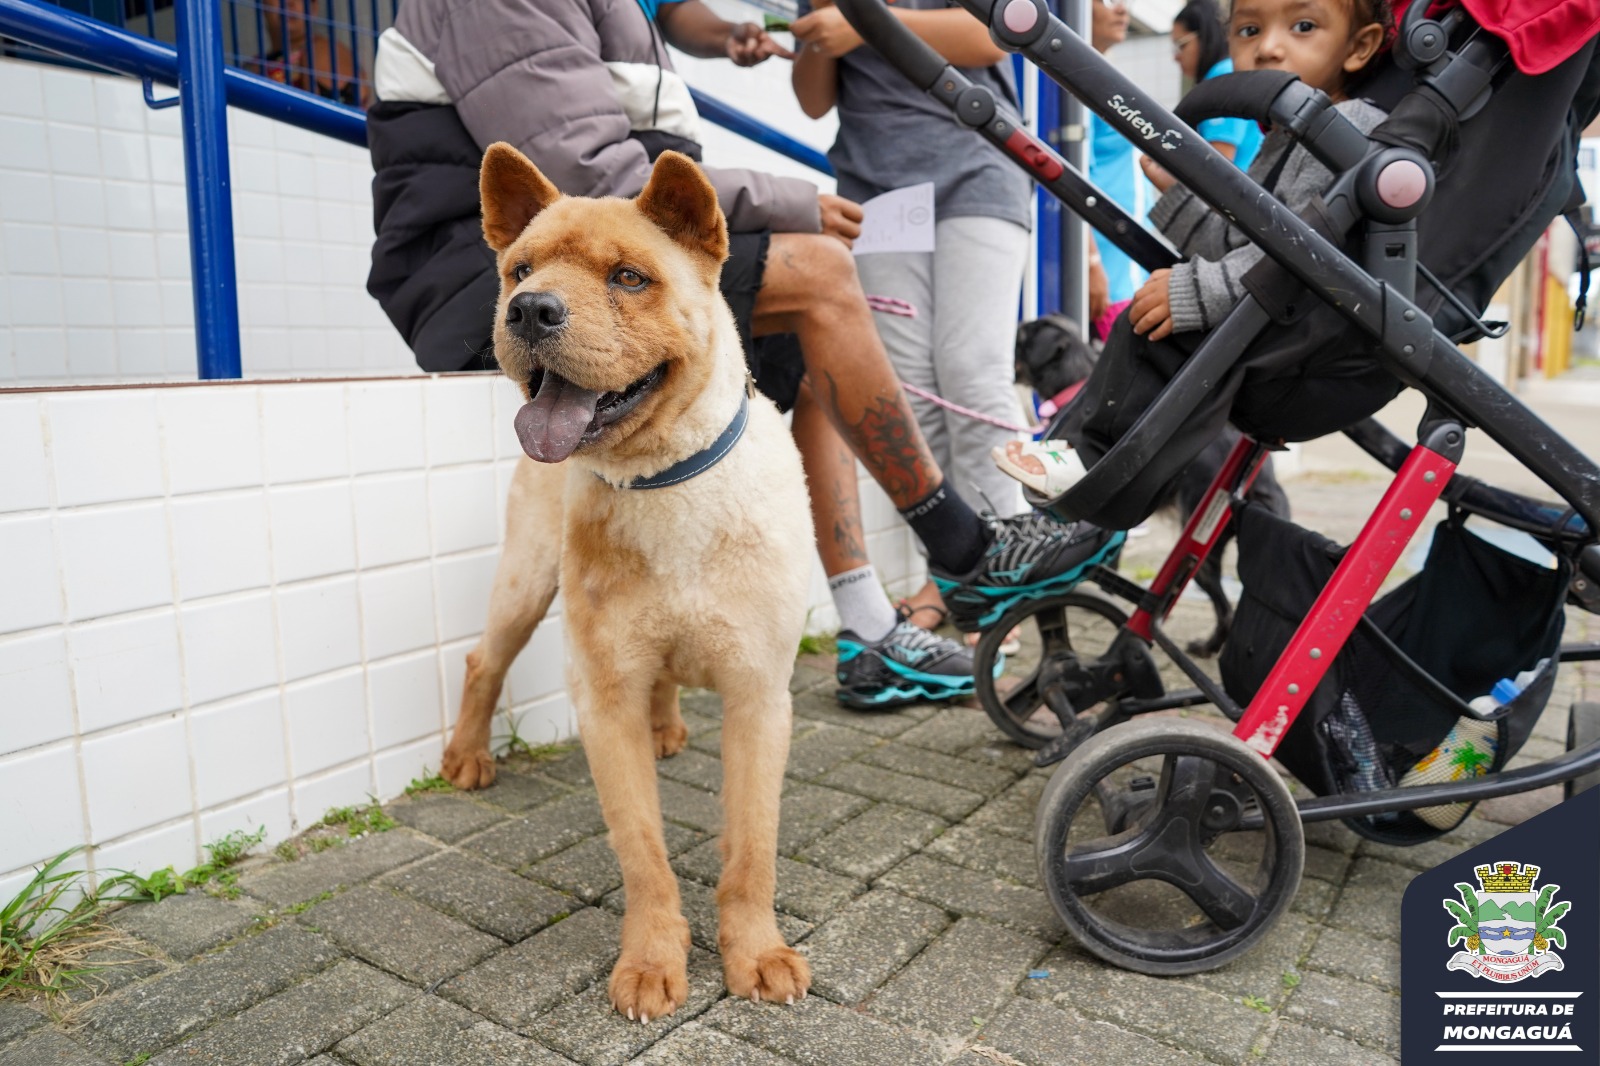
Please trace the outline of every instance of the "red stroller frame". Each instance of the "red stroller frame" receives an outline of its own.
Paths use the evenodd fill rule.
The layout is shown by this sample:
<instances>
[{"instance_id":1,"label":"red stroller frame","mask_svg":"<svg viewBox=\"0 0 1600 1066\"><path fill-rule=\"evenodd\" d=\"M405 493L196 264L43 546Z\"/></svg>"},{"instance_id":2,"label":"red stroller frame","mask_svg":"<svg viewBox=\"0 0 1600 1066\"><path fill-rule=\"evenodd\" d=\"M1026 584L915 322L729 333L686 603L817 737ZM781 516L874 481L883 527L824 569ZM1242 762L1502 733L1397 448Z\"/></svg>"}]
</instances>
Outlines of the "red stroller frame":
<instances>
[{"instance_id":1,"label":"red stroller frame","mask_svg":"<svg viewBox=\"0 0 1600 1066\"><path fill-rule=\"evenodd\" d=\"M1114 526L1121 494L1287 302L1308 291L1361 332L1395 376L1427 393L1431 403L1412 448L1369 419L1345 431L1396 476L1247 706L1242 708L1162 631L1162 623L1193 573L1217 543L1273 445L1241 438L1148 590L1102 567L1089 580L1137 606L1130 619L1078 592L1015 608L982 634L975 669L986 709L1011 736L1043 750L1040 765L1063 758L1038 807L1035 837L1045 887L1062 918L1087 949L1114 963L1147 973L1172 974L1212 969L1243 953L1267 933L1295 896L1305 855L1302 823L1471 802L1600 774L1600 705L1587 705L1567 754L1535 766L1447 783L1338 792L1296 802L1268 762L1342 651L1435 501L1532 533L1573 567L1571 601L1595 610L1594 583L1600 579L1600 470L1457 351L1434 317L1463 337L1490 328L1418 261L1417 219L1434 192L1433 152L1460 116L1475 114L1507 68L1505 44L1470 25L1459 10L1430 21L1419 2L1406 12L1395 60L1451 125L1420 128L1440 140L1376 143L1347 124L1324 96L1283 73L1257 72L1202 82L1179 111L1191 123L1216 115L1249 117L1287 129L1340 177L1307 220L1295 217L1114 69L1051 14L1044 0L960 0L1002 46L1017 50L1136 144L1159 147L1162 166L1251 236L1269 257L1246 281L1250 294L1202 343L1128 432L1063 497L1029 500L1065 520L1087 519ZM994 100L907 31L878 0L837 0L840 9L870 45L1149 270L1175 263L1175 251L1128 216ZM1121 625L1106 651L1087 663L1069 645L1053 661L1048 654L1011 707L986 679L1005 633L1033 613L1084 606ZM1568 507L1531 499L1455 475L1469 426L1480 427L1566 500ZM1201 920L1153 933L1140 928L1138 909L1102 914L1089 904L1100 893L1144 879L1174 885L1201 913ZM1253 869L1224 868L1207 850L1237 832L1261 831ZM1196 722L1136 714L1213 703L1237 722L1231 736ZM1165 694L1149 652L1158 644L1198 688ZM1024 721L1042 705L1055 713L1063 731L1055 738L1027 733ZM1090 799L1099 803L1095 840L1074 842ZM1415 296L1419 272L1437 291L1431 316ZM1124 771L1155 756L1162 760L1159 781ZM1561 661L1600 659L1600 647L1561 648ZM1352 232L1360 234L1360 266L1337 247ZM1104 702L1099 716L1078 711ZM1542 231L1553 207L1529 231Z\"/></svg>"}]
</instances>

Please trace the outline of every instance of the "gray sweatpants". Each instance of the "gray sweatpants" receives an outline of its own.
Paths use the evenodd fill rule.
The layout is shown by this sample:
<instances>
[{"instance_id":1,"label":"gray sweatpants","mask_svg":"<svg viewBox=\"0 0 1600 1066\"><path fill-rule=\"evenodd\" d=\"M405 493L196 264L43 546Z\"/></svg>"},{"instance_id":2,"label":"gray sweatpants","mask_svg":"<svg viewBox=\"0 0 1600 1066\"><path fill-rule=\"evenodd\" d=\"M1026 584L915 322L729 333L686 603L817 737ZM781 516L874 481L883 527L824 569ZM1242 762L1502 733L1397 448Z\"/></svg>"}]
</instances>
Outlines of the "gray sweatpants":
<instances>
[{"instance_id":1,"label":"gray sweatpants","mask_svg":"<svg viewBox=\"0 0 1600 1066\"><path fill-rule=\"evenodd\" d=\"M856 262L865 293L904 299L918 310L914 319L879 312L873 315L892 364L902 380L968 408L1014 424L1024 423L1015 388L1014 349L1018 303L1028 250L1028 230L1014 223L993 217L967 216L937 221L933 253L878 253L859 256ZM1027 510L1019 483L995 468L989 450L1020 435L947 410L909 392L908 397L933 454L953 488L975 508L984 506L984 496L1001 517Z\"/></svg>"}]
</instances>

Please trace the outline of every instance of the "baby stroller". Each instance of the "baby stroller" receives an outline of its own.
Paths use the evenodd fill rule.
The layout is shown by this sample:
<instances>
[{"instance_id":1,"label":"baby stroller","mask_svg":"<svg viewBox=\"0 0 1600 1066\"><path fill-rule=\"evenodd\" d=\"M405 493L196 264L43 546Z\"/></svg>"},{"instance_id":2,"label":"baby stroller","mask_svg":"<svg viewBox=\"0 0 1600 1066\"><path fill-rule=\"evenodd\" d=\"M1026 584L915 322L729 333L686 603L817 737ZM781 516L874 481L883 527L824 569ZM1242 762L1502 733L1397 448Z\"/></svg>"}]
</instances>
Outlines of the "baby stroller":
<instances>
[{"instance_id":1,"label":"baby stroller","mask_svg":"<svg viewBox=\"0 0 1600 1066\"><path fill-rule=\"evenodd\" d=\"M1305 856L1304 822L1339 819L1366 837L1402 846L1436 838L1464 818L1474 802L1566 781L1569 791L1600 781L1600 704L1574 706L1565 756L1506 771L1551 695L1558 662L1600 659L1600 646L1560 646L1566 604L1600 612L1600 469L1454 347L1500 328L1478 318L1491 295L1552 219L1583 201L1573 168L1576 143L1600 96L1592 9L1573 14L1562 55L1483 29L1459 6L1430 18L1422 1L1406 10L1388 65L1362 89L1392 116L1369 137L1348 124L1323 95L1281 72L1251 72L1203 81L1174 116L1148 99L1036 0L961 0L1002 45L1022 53L1251 237L1269 256L1247 278L1248 297L1182 361L1113 447L1062 497L1030 500L1058 517L1125 529L1149 512L1171 478L1229 420L1244 434L1148 589L1104 567L1088 579L1112 598L1083 590L1018 606L983 633L975 673L985 679L1007 632L1032 619L1043 641L1038 666L1009 692L981 681L984 705L1005 732L1059 763L1036 810L1035 837L1043 884L1062 920L1090 952L1149 975L1203 972L1238 957L1265 936L1294 900ZM1171 265L1176 253L1120 210L1006 110L903 28L877 0L837 0L841 10L870 45L1149 270ZM1362 531L1346 549L1242 502L1270 449L1342 430L1394 476ZM1192 124L1226 114L1284 127L1340 177L1328 193L1297 218L1193 133ZM1244 593L1216 684L1162 627L1188 579L1230 522L1237 525ZM1562 498L1559 504L1519 495L1455 473L1469 428L1482 430ZM1493 753L1486 774L1435 784L1399 784L1463 722L1483 722ZM1449 504L1420 573L1374 603L1379 589L1437 501ZM1412 447L1368 417L1407 385L1429 401ZM1529 534L1554 557L1547 567L1518 558L1464 528L1468 515ZM1141 714L1210 703L1235 723L1231 735L1198 721ZM1195 687L1168 693L1151 654L1158 645ZM1488 709L1467 702L1521 673L1522 688ZM1267 757L1275 757L1315 795L1297 800Z\"/></svg>"}]
</instances>

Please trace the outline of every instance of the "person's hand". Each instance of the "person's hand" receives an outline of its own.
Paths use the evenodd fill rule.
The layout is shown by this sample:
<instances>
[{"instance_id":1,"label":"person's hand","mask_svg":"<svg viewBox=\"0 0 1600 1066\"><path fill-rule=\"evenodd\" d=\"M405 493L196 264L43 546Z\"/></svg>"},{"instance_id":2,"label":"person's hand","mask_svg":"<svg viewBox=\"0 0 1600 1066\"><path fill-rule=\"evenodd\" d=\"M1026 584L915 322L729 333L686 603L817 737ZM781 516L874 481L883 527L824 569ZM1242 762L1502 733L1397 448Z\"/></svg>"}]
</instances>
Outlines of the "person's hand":
<instances>
[{"instance_id":1,"label":"person's hand","mask_svg":"<svg viewBox=\"0 0 1600 1066\"><path fill-rule=\"evenodd\" d=\"M1159 192L1166 193L1176 182L1176 178L1167 170L1148 156L1140 154L1139 159L1139 164L1146 177Z\"/></svg>"},{"instance_id":2,"label":"person's hand","mask_svg":"<svg viewBox=\"0 0 1600 1066\"><path fill-rule=\"evenodd\" d=\"M1108 277L1098 256L1091 258L1089 269L1088 291L1089 319L1091 327L1101 319L1110 303Z\"/></svg>"},{"instance_id":3,"label":"person's hand","mask_svg":"<svg viewBox=\"0 0 1600 1066\"><path fill-rule=\"evenodd\" d=\"M861 234L861 223L864 216L863 208L856 202L831 194L822 193L818 196L821 220L821 233L839 239L847 247L853 247L853 240Z\"/></svg>"},{"instance_id":4,"label":"person's hand","mask_svg":"<svg viewBox=\"0 0 1600 1066\"><path fill-rule=\"evenodd\" d=\"M789 59L794 59L794 53L780 44L760 26L752 22L744 22L733 27L729 34L726 45L727 57L737 65L744 67L754 66L773 56Z\"/></svg>"},{"instance_id":5,"label":"person's hand","mask_svg":"<svg viewBox=\"0 0 1600 1066\"><path fill-rule=\"evenodd\" d=\"M1169 295L1170 269L1162 269L1154 272L1135 294L1128 311L1129 320L1135 333L1148 336L1149 340L1158 341L1172 334L1172 315Z\"/></svg>"},{"instance_id":6,"label":"person's hand","mask_svg":"<svg viewBox=\"0 0 1600 1066\"><path fill-rule=\"evenodd\" d=\"M863 45L863 40L835 7L826 7L812 12L792 23L791 29L797 41L803 42L806 47L820 51L829 57L836 59Z\"/></svg>"}]
</instances>

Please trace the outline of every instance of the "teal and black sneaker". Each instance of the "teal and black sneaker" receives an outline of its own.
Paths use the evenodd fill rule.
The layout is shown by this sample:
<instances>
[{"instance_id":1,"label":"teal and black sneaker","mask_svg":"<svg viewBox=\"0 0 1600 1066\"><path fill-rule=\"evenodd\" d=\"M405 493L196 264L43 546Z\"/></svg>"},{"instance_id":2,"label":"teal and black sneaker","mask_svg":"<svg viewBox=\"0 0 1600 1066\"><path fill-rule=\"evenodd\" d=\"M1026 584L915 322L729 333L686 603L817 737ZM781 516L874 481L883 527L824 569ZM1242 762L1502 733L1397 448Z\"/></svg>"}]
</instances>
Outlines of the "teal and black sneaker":
<instances>
[{"instance_id":1,"label":"teal and black sneaker","mask_svg":"<svg viewBox=\"0 0 1600 1066\"><path fill-rule=\"evenodd\" d=\"M1114 557L1127 537L1124 531L1105 530L1086 522L1063 524L1044 512L1034 511L1004 519L988 516L993 539L975 568L965 575L950 574L931 564L929 569L956 628L967 633L993 626L1008 609L1023 601L1043 598L1066 592L1082 580L1092 568Z\"/></svg>"},{"instance_id":2,"label":"teal and black sneaker","mask_svg":"<svg viewBox=\"0 0 1600 1066\"><path fill-rule=\"evenodd\" d=\"M837 698L842 705L857 710L887 709L913 703L943 700L969 695L975 691L973 654L960 643L943 637L903 620L881 640L870 643L848 628L838 634Z\"/></svg>"}]
</instances>

